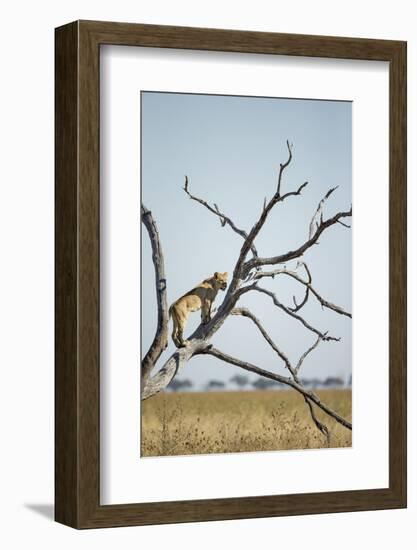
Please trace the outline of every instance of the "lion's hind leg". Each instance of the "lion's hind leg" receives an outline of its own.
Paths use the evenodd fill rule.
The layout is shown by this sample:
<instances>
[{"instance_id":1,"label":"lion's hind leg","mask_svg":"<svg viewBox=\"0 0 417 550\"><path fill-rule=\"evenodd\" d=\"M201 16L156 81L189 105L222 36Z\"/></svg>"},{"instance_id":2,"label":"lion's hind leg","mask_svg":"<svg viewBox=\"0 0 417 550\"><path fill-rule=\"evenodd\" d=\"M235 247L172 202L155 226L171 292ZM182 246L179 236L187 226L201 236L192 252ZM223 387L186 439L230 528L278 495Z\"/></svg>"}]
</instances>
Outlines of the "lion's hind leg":
<instances>
[{"instance_id":1,"label":"lion's hind leg","mask_svg":"<svg viewBox=\"0 0 417 550\"><path fill-rule=\"evenodd\" d=\"M172 315L173 323L172 339L176 347L181 347L181 343L178 338L178 321L177 317L174 312Z\"/></svg>"},{"instance_id":2,"label":"lion's hind leg","mask_svg":"<svg viewBox=\"0 0 417 550\"><path fill-rule=\"evenodd\" d=\"M185 327L186 321L186 317L185 319L180 316L179 315L176 338L178 342L177 347L185 347L186 343L183 336L183 331Z\"/></svg>"},{"instance_id":3,"label":"lion's hind leg","mask_svg":"<svg viewBox=\"0 0 417 550\"><path fill-rule=\"evenodd\" d=\"M183 336L183 329L185 325L186 319L183 319L181 314L174 308L171 311L173 322L173 326L172 339L177 348L183 347L186 345Z\"/></svg>"},{"instance_id":4,"label":"lion's hind leg","mask_svg":"<svg viewBox=\"0 0 417 550\"><path fill-rule=\"evenodd\" d=\"M177 333L177 326L175 322L173 324L172 339L176 347L180 347L179 344Z\"/></svg>"}]
</instances>

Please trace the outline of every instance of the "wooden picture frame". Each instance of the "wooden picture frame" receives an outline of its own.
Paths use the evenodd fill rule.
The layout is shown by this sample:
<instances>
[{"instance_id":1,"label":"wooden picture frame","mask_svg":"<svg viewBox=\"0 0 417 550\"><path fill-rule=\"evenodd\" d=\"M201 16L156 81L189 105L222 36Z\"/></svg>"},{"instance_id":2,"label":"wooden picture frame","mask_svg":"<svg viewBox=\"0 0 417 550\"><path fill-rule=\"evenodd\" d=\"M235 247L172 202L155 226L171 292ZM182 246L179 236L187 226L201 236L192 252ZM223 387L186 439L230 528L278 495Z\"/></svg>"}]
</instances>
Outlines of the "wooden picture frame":
<instances>
[{"instance_id":1,"label":"wooden picture frame","mask_svg":"<svg viewBox=\"0 0 417 550\"><path fill-rule=\"evenodd\" d=\"M93 528L278 516L398 508L406 507L406 42L394 41L331 37L86 21L77 21L56 29L56 166L56 278L55 457L55 520L75 528ZM298 56L383 61L389 62L389 156L389 488L316 493L115 505L100 505L99 489L100 402L99 309L99 96L99 66L100 46L105 44Z\"/></svg>"}]
</instances>

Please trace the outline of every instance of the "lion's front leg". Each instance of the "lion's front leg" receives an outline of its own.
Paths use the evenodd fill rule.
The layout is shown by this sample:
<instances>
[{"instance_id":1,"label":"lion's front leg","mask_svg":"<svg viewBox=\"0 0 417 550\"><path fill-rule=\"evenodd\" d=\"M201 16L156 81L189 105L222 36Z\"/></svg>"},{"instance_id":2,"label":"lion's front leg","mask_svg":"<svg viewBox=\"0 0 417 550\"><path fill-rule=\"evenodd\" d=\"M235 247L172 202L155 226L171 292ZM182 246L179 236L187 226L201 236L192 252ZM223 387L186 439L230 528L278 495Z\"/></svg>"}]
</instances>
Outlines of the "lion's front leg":
<instances>
[{"instance_id":1,"label":"lion's front leg","mask_svg":"<svg viewBox=\"0 0 417 550\"><path fill-rule=\"evenodd\" d=\"M211 319L211 301L209 300L204 300L201 311L201 320L202 324L208 324Z\"/></svg>"}]
</instances>

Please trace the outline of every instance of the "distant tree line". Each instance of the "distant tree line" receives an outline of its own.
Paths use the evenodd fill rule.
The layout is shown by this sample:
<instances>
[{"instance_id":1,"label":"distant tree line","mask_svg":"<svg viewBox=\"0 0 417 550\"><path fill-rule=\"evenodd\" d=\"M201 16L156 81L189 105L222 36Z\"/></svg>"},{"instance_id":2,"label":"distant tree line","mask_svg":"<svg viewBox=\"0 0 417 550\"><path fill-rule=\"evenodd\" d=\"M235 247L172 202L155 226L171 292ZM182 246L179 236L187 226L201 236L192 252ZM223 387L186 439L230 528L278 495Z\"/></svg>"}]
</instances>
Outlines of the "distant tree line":
<instances>
[{"instance_id":1,"label":"distant tree line","mask_svg":"<svg viewBox=\"0 0 417 550\"><path fill-rule=\"evenodd\" d=\"M205 390L222 390L231 385L236 386L240 389L250 388L251 387L258 390L262 390L279 387L284 388L285 384L262 377L259 377L252 381L246 376L237 374L228 380L229 384L220 380L212 379L207 382L204 387ZM302 378L301 382L303 386L312 388L325 387L342 387L346 385L350 387L352 384L352 377L351 374L347 383L340 377L331 376L321 379L316 377L310 378ZM191 380L174 378L168 386L172 391L177 391L190 390L194 386Z\"/></svg>"}]
</instances>

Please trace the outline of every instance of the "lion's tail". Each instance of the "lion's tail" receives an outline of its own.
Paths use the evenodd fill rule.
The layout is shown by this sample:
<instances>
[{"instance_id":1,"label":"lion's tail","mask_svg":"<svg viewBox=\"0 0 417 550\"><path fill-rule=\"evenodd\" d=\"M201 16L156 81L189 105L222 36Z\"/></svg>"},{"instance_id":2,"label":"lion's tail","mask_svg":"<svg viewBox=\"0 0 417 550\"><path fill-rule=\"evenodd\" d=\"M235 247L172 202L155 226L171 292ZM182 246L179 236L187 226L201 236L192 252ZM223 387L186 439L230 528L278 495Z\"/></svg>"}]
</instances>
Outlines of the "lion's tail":
<instances>
[{"instance_id":1,"label":"lion's tail","mask_svg":"<svg viewBox=\"0 0 417 550\"><path fill-rule=\"evenodd\" d=\"M175 303L173 303L169 308L169 319L171 319L172 317L173 322L177 321L177 315L174 307L175 305Z\"/></svg>"}]
</instances>

